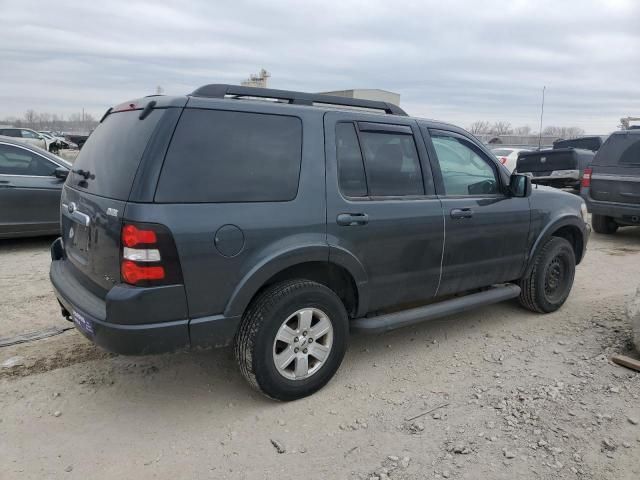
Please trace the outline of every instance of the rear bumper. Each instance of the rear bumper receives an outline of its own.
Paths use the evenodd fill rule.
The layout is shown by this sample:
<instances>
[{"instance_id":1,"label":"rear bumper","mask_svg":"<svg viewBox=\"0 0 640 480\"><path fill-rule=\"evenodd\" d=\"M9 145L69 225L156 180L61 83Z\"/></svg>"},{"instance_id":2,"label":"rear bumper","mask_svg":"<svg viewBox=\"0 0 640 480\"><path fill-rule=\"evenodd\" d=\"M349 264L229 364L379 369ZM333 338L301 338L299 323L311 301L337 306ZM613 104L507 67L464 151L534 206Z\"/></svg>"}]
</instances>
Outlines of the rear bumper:
<instances>
[{"instance_id":1,"label":"rear bumper","mask_svg":"<svg viewBox=\"0 0 640 480\"><path fill-rule=\"evenodd\" d=\"M56 296L63 308L63 316L72 321L80 332L88 339L105 349L119 354L136 355L170 352L194 346L227 346L233 339L240 319L220 316L201 318L190 321L183 285L143 288L116 285L109 290L104 299L96 295L78 280L64 254L59 238L51 247L52 261L50 269L50 278Z\"/></svg>"},{"instance_id":2,"label":"rear bumper","mask_svg":"<svg viewBox=\"0 0 640 480\"><path fill-rule=\"evenodd\" d=\"M626 222L633 224L637 223L640 218L640 204L633 204L610 202L595 200L590 196L590 188L583 188L581 191L581 197L585 200L589 212L593 214L607 216Z\"/></svg>"}]
</instances>

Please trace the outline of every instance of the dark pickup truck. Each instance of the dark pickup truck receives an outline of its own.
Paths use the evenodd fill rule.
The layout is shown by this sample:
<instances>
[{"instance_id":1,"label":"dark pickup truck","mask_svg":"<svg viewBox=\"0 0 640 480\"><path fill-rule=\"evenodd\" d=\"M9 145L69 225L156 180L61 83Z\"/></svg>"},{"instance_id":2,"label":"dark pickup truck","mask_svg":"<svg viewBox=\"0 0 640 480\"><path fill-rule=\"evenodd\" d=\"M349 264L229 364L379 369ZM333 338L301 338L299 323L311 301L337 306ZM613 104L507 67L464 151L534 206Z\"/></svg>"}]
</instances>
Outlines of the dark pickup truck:
<instances>
[{"instance_id":1,"label":"dark pickup truck","mask_svg":"<svg viewBox=\"0 0 640 480\"><path fill-rule=\"evenodd\" d=\"M583 170L589 166L595 155L593 151L585 149L569 148L556 148L530 152L521 152L518 157L515 172L530 176L533 183L560 188L566 188L570 187L579 190Z\"/></svg>"}]
</instances>

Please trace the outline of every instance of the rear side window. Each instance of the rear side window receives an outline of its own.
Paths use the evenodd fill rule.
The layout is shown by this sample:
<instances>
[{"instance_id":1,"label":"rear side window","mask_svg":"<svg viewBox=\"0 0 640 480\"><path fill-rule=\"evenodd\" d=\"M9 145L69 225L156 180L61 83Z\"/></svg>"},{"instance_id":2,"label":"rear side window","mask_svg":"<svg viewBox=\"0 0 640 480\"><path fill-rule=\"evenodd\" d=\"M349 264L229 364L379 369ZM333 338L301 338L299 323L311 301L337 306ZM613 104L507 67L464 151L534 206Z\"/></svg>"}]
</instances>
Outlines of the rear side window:
<instances>
[{"instance_id":1,"label":"rear side window","mask_svg":"<svg viewBox=\"0 0 640 480\"><path fill-rule=\"evenodd\" d=\"M338 123L336 127L336 142L340 189L346 196L357 197L371 196L376 197L390 196L391 197L421 195L425 193L421 167L413 135L388 131L361 131L357 133L354 123Z\"/></svg>"},{"instance_id":2,"label":"rear side window","mask_svg":"<svg viewBox=\"0 0 640 480\"><path fill-rule=\"evenodd\" d=\"M302 150L302 125L299 118L287 116L201 109L185 109L181 117L168 150L158 185L155 201L163 203L203 203L289 201L297 196Z\"/></svg>"},{"instance_id":3,"label":"rear side window","mask_svg":"<svg viewBox=\"0 0 640 480\"><path fill-rule=\"evenodd\" d=\"M1 131L1 134L5 136L14 137L21 137L20 130L14 129L6 129Z\"/></svg>"},{"instance_id":4,"label":"rear side window","mask_svg":"<svg viewBox=\"0 0 640 480\"><path fill-rule=\"evenodd\" d=\"M346 196L357 197L362 197L367 196L367 186L363 161L354 124L352 123L338 123L336 127L336 151L339 168L339 183L340 189Z\"/></svg>"},{"instance_id":5,"label":"rear side window","mask_svg":"<svg viewBox=\"0 0 640 480\"><path fill-rule=\"evenodd\" d=\"M121 200L128 199L136 172L142 156L152 134L164 111L163 109L154 109L143 121L139 119L140 111L136 110L109 114L105 119L91 134L78 155L68 179L67 184L87 192L106 197ZM85 175L77 174L81 170Z\"/></svg>"}]
</instances>

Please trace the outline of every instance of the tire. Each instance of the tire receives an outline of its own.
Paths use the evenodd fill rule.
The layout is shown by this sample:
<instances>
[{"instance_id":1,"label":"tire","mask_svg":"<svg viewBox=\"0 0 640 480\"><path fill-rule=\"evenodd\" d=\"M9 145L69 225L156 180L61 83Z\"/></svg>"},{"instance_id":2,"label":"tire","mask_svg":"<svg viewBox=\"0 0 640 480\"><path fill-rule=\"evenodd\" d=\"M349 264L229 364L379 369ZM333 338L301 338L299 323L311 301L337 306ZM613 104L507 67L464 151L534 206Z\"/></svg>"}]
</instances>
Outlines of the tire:
<instances>
[{"instance_id":1,"label":"tire","mask_svg":"<svg viewBox=\"0 0 640 480\"><path fill-rule=\"evenodd\" d=\"M303 398L316 392L329 382L341 364L348 344L349 328L348 315L340 298L331 290L322 284L302 279L286 281L269 287L254 300L244 314L235 342L235 354L242 374L254 388L272 399L287 401ZM305 318L312 318L306 323L311 326L307 331L303 329ZM290 355L293 359L286 368L282 367ZM326 319L332 328L326 333L320 335L327 327ZM329 350L322 362L319 353ZM315 341L312 337L314 328L319 336ZM305 364L308 370L307 377L303 376ZM276 358L282 366L276 366ZM287 342L279 340L286 337Z\"/></svg>"},{"instance_id":2,"label":"tire","mask_svg":"<svg viewBox=\"0 0 640 480\"><path fill-rule=\"evenodd\" d=\"M571 290L575 274L575 254L571 245L566 239L558 237L551 237L544 245L533 259L533 266L528 276L520 280L521 293L518 300L522 306L532 311L540 313L549 313L558 310L565 302Z\"/></svg>"},{"instance_id":3,"label":"tire","mask_svg":"<svg viewBox=\"0 0 640 480\"><path fill-rule=\"evenodd\" d=\"M595 232L602 234L613 234L617 232L618 226L612 218L607 216L602 215L592 214L592 225Z\"/></svg>"}]
</instances>

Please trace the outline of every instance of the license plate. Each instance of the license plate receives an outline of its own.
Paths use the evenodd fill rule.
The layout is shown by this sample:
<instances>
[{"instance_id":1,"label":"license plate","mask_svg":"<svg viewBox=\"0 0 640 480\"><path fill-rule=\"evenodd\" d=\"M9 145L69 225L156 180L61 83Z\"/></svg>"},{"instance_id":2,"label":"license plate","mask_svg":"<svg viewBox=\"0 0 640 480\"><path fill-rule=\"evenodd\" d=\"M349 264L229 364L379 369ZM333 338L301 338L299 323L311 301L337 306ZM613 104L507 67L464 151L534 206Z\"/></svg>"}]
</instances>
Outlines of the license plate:
<instances>
[{"instance_id":1,"label":"license plate","mask_svg":"<svg viewBox=\"0 0 640 480\"><path fill-rule=\"evenodd\" d=\"M68 240L72 247L81 252L86 253L88 249L88 232L86 227L76 224L72 224L69 229L68 234Z\"/></svg>"},{"instance_id":2,"label":"license plate","mask_svg":"<svg viewBox=\"0 0 640 480\"><path fill-rule=\"evenodd\" d=\"M87 334L92 335L94 334L94 331L92 322L84 317L84 316L76 311L73 311L72 316L73 321L77 327Z\"/></svg>"}]
</instances>

